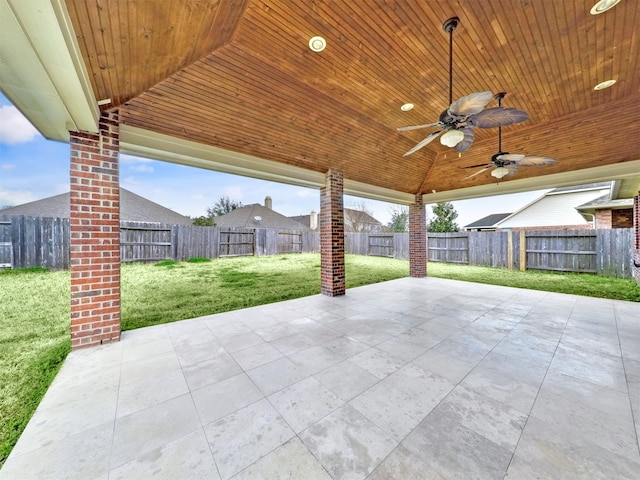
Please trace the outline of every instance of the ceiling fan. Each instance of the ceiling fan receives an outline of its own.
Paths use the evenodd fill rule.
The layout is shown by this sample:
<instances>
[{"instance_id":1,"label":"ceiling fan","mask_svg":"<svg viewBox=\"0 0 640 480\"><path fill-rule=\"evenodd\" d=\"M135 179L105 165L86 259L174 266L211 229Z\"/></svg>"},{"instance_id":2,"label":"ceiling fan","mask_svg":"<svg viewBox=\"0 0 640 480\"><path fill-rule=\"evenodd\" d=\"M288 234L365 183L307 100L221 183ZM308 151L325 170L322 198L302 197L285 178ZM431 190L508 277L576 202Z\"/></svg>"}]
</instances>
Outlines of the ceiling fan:
<instances>
[{"instance_id":1,"label":"ceiling fan","mask_svg":"<svg viewBox=\"0 0 640 480\"><path fill-rule=\"evenodd\" d=\"M483 167L478 171L464 178L466 179L473 177L493 168L495 168L490 174L500 180L506 176L515 174L518 170L518 166L529 166L555 164L557 162L552 158L534 155L514 154L502 151L501 130L501 124L498 127L498 152L491 157L490 163L467 166L461 168L474 168ZM506 92L499 92L494 97L498 102L500 108L502 100L506 95Z\"/></svg>"},{"instance_id":2,"label":"ceiling fan","mask_svg":"<svg viewBox=\"0 0 640 480\"><path fill-rule=\"evenodd\" d=\"M476 92L452 102L453 84L453 33L460 23L459 17L453 17L446 20L442 25L443 30L449 34L449 107L441 113L437 122L426 124L401 127L396 130L405 131L436 127L440 129L430 134L402 156L407 156L427 145L441 134L443 134L440 140L443 145L454 147L457 152L464 152L470 147L474 139L474 132L471 127L492 128L509 125L527 120L528 116L526 112L513 108L496 107L484 110L484 108L494 95L489 91Z\"/></svg>"}]
</instances>

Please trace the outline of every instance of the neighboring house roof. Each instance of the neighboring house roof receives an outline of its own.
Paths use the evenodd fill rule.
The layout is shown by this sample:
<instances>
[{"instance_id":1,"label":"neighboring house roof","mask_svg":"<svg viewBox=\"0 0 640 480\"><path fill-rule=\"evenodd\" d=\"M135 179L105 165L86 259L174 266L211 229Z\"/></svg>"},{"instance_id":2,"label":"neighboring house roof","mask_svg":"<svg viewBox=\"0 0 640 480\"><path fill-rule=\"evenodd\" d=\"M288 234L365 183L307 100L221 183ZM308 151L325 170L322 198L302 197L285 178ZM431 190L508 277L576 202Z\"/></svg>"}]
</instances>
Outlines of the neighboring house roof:
<instances>
[{"instance_id":1,"label":"neighboring house roof","mask_svg":"<svg viewBox=\"0 0 640 480\"><path fill-rule=\"evenodd\" d=\"M513 214L511 213L499 213L495 214L491 214L463 227L465 229L495 228L497 223Z\"/></svg>"},{"instance_id":2,"label":"neighboring house roof","mask_svg":"<svg viewBox=\"0 0 640 480\"><path fill-rule=\"evenodd\" d=\"M633 208L633 198L612 200L609 194L606 194L591 201L575 207L579 212L593 214L597 210L607 209L613 210Z\"/></svg>"},{"instance_id":3,"label":"neighboring house roof","mask_svg":"<svg viewBox=\"0 0 640 480\"><path fill-rule=\"evenodd\" d=\"M600 190L604 189L611 190L611 182L607 181L605 182L601 182L586 184L561 187L551 190L546 194L554 194L572 192L576 191L595 190Z\"/></svg>"},{"instance_id":4,"label":"neighboring house roof","mask_svg":"<svg viewBox=\"0 0 640 480\"><path fill-rule=\"evenodd\" d=\"M300 215L298 216L294 216L288 217L289 219L301 224L302 225L308 228L311 228L311 215Z\"/></svg>"},{"instance_id":5,"label":"neighboring house roof","mask_svg":"<svg viewBox=\"0 0 640 480\"><path fill-rule=\"evenodd\" d=\"M193 223L192 219L120 187L120 220L125 221L147 222L171 224L183 224L188 225ZM70 218L70 192L62 194L0 210L0 215L20 215L38 217L53 217Z\"/></svg>"},{"instance_id":6,"label":"neighboring house roof","mask_svg":"<svg viewBox=\"0 0 640 480\"><path fill-rule=\"evenodd\" d=\"M382 223L372 216L365 212L356 209L344 208L345 228L347 231L354 225L361 228L366 231L377 230L381 229L384 227ZM287 217L301 224L307 228L311 228L311 215L301 215L297 216ZM320 226L317 223L315 230Z\"/></svg>"},{"instance_id":7,"label":"neighboring house roof","mask_svg":"<svg viewBox=\"0 0 640 480\"><path fill-rule=\"evenodd\" d=\"M257 204L251 204L233 210L227 214L214 218L216 226L223 227L269 228L282 229L299 230L308 228L297 222L267 207Z\"/></svg>"},{"instance_id":8,"label":"neighboring house roof","mask_svg":"<svg viewBox=\"0 0 640 480\"><path fill-rule=\"evenodd\" d=\"M611 181L591 184L566 187L553 189L496 224L501 229L516 228L585 225L589 223L576 209L576 207L604 195L608 194L611 188Z\"/></svg>"}]
</instances>

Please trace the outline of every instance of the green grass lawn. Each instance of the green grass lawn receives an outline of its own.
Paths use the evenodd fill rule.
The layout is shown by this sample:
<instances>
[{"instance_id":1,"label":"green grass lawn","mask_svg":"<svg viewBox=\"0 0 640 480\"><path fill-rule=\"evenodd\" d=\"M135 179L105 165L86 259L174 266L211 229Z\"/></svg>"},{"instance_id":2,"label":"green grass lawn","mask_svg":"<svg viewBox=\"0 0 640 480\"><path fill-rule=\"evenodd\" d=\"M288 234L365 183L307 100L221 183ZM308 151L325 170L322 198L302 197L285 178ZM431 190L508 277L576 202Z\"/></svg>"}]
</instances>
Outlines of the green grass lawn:
<instances>
[{"instance_id":1,"label":"green grass lawn","mask_svg":"<svg viewBox=\"0 0 640 480\"><path fill-rule=\"evenodd\" d=\"M163 262L157 265L141 264L126 264L122 266L122 326L125 330L306 296L320 293L320 254L301 254L264 257L237 257L211 261ZM69 272L8 271L0 275L0 467L5 460L34 411L70 349L69 329L70 307ZM616 279L586 275L524 272L436 263L429 263L428 270L430 276L634 301L640 301L640 289L631 279ZM346 281L349 288L408 276L408 261L384 258L346 255Z\"/></svg>"}]
</instances>

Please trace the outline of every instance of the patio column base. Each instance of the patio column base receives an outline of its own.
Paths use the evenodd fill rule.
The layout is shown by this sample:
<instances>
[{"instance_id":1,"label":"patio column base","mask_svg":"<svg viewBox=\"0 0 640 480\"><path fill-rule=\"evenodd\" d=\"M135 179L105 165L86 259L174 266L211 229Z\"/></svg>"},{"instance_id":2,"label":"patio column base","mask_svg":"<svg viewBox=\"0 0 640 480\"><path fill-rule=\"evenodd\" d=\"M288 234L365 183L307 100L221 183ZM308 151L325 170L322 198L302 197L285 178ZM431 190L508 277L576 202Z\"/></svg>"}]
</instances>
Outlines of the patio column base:
<instances>
[{"instance_id":1,"label":"patio column base","mask_svg":"<svg viewBox=\"0 0 640 480\"><path fill-rule=\"evenodd\" d=\"M427 276L427 249L426 220L425 207L423 203L422 194L419 193L415 195L415 203L409 206L409 249L410 271L410 276L419 278Z\"/></svg>"},{"instance_id":2,"label":"patio column base","mask_svg":"<svg viewBox=\"0 0 640 480\"><path fill-rule=\"evenodd\" d=\"M321 293L329 296L339 296L345 294L344 231L343 184L343 175L341 171L329 170L326 175L325 185L320 191L321 202L320 217L321 278Z\"/></svg>"},{"instance_id":3,"label":"patio column base","mask_svg":"<svg viewBox=\"0 0 640 480\"><path fill-rule=\"evenodd\" d=\"M71 344L73 349L115 341L120 339L120 235L119 170L118 158L119 150L119 122L118 111L101 113L99 124L99 133L70 132L70 252L71 278Z\"/></svg>"}]
</instances>

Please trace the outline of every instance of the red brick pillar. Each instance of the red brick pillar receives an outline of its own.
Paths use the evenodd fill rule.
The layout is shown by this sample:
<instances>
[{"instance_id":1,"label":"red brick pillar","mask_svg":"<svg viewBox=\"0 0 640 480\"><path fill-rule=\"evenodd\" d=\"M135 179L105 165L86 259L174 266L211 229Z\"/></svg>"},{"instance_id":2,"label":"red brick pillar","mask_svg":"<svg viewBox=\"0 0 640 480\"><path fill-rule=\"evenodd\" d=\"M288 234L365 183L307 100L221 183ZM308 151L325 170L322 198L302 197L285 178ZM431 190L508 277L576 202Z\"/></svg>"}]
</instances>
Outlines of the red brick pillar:
<instances>
[{"instance_id":1,"label":"red brick pillar","mask_svg":"<svg viewBox=\"0 0 640 480\"><path fill-rule=\"evenodd\" d=\"M639 194L634 197L633 220L633 226L635 233L633 261L633 276L638 284L640 286L640 192L637 193Z\"/></svg>"},{"instance_id":2,"label":"red brick pillar","mask_svg":"<svg viewBox=\"0 0 640 480\"><path fill-rule=\"evenodd\" d=\"M345 294L344 232L343 187L343 175L341 171L329 170L326 175L325 185L320 191L321 202L320 215L321 278L321 290L323 294L330 296L339 296Z\"/></svg>"},{"instance_id":3,"label":"red brick pillar","mask_svg":"<svg viewBox=\"0 0 640 480\"><path fill-rule=\"evenodd\" d=\"M410 277L424 277L427 273L427 245L425 205L424 207L421 193L416 195L414 204L410 205L409 210L409 245Z\"/></svg>"},{"instance_id":4,"label":"red brick pillar","mask_svg":"<svg viewBox=\"0 0 640 480\"><path fill-rule=\"evenodd\" d=\"M72 348L95 345L120 340L120 260L119 167L118 163L119 143L119 121L117 112L101 113L98 134L79 132L70 132L70 217L71 247L70 257L71 265L71 334Z\"/></svg>"}]
</instances>

